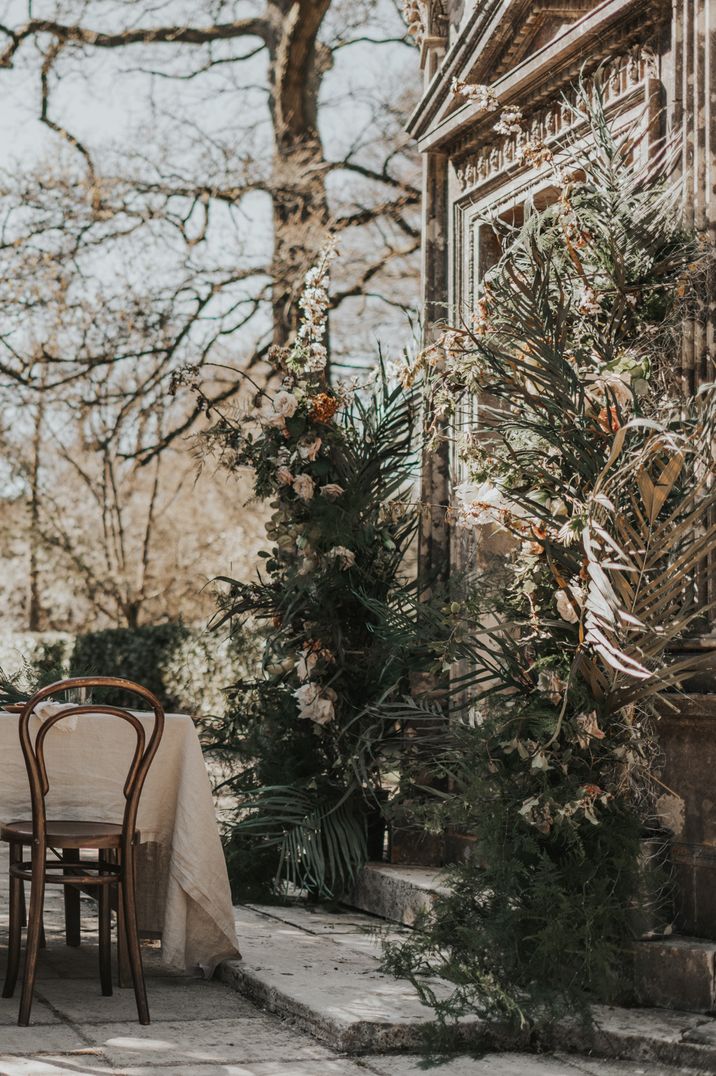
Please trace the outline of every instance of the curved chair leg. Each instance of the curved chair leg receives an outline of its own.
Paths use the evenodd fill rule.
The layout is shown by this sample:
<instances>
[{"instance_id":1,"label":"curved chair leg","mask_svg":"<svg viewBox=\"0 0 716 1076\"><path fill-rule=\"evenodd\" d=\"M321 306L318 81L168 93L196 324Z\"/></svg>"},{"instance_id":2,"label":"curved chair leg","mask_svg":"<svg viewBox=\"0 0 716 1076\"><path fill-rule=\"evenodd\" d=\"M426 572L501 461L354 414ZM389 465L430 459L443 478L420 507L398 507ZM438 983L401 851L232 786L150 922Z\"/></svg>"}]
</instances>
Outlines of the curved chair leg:
<instances>
[{"instance_id":1,"label":"curved chair leg","mask_svg":"<svg viewBox=\"0 0 716 1076\"><path fill-rule=\"evenodd\" d=\"M111 915L110 888L109 884L99 884L98 890L99 944L99 961L101 988L103 996L111 996L113 992L112 985L111 929ZM99 863L109 863L109 853L103 850L99 850Z\"/></svg>"},{"instance_id":2,"label":"curved chair leg","mask_svg":"<svg viewBox=\"0 0 716 1076\"><path fill-rule=\"evenodd\" d=\"M24 974L18 1022L19 1026L28 1026L31 1012L37 963L43 924L44 891L45 887L45 846L35 845L36 852L33 856L31 889L29 909Z\"/></svg>"},{"instance_id":3,"label":"curved chair leg","mask_svg":"<svg viewBox=\"0 0 716 1076\"><path fill-rule=\"evenodd\" d=\"M143 970L138 930L135 887L134 848L131 846L123 852L123 867L120 885L123 902L127 947L127 953L131 971L139 1020L141 1025L148 1025L150 1021Z\"/></svg>"},{"instance_id":4,"label":"curved chair leg","mask_svg":"<svg viewBox=\"0 0 716 1076\"><path fill-rule=\"evenodd\" d=\"M65 925L66 944L71 947L79 947L81 942L81 930L80 915L81 911L80 900L80 892L78 887L67 884L64 888ZM80 862L80 850L67 848L62 850L62 858L64 863L73 864ZM67 876L72 876L72 869L65 869L63 873Z\"/></svg>"},{"instance_id":5,"label":"curved chair leg","mask_svg":"<svg viewBox=\"0 0 716 1076\"><path fill-rule=\"evenodd\" d=\"M23 919L25 911L24 902L24 885L22 879L15 878L10 875L9 884L9 927L8 954L6 972L2 996L9 999L13 996L17 980L20 960ZM10 865L21 862L23 853L22 846L10 842L9 849Z\"/></svg>"},{"instance_id":6,"label":"curved chair leg","mask_svg":"<svg viewBox=\"0 0 716 1076\"><path fill-rule=\"evenodd\" d=\"M118 971L117 980L119 988L127 988L132 986L132 977L128 959L126 927L124 912L123 887L119 882L116 886L116 912L117 964ZM121 852L118 848L112 852L112 862L121 867Z\"/></svg>"}]
</instances>

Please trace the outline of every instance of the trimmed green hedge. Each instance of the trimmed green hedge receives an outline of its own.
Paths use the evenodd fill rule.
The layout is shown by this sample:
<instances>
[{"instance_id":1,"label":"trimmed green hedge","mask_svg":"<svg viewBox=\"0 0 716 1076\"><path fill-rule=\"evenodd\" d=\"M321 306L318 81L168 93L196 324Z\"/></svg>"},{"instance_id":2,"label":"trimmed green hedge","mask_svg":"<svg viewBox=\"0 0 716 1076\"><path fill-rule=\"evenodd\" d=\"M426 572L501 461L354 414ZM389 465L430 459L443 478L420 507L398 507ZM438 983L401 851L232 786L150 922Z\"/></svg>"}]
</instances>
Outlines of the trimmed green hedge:
<instances>
[{"instance_id":1,"label":"trimmed green hedge","mask_svg":"<svg viewBox=\"0 0 716 1076\"><path fill-rule=\"evenodd\" d=\"M173 675L173 658L192 635L191 630L181 623L172 622L133 629L108 629L77 636L70 663L70 675L96 675L122 677L132 680L144 686L154 693L168 710L180 710L184 701L180 686ZM123 691L106 691L101 700L113 705L137 707L137 696Z\"/></svg>"}]
</instances>

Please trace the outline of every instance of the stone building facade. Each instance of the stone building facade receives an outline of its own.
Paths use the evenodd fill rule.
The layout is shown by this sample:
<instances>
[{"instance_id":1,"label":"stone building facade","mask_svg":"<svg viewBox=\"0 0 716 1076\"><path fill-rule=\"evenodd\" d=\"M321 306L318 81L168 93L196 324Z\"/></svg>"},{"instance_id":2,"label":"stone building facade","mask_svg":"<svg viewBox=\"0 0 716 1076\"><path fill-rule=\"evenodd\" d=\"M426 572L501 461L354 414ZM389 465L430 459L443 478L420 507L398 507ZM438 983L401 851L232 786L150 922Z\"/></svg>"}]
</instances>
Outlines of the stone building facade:
<instances>
[{"instance_id":1,"label":"stone building facade","mask_svg":"<svg viewBox=\"0 0 716 1076\"><path fill-rule=\"evenodd\" d=\"M676 140L686 198L687 224L712 241L716 240L716 0L407 0L405 7L420 50L425 89L408 127L423 156L423 314L428 341L476 307L483 273L496 259L494 232L483 221L494 214L519 223L531 204L545 204L554 197L547 163L541 169L519 158L519 134L498 135L494 130L495 114L452 90L454 82L489 86L501 109L519 107L528 138L551 144L567 133L574 116L564 104L580 74L587 77L601 65L608 111L618 123L639 116L646 129L645 150L669 136ZM652 944L642 957L650 986L644 989L644 1001L670 1002L672 988L652 972L657 964L671 961L672 986L675 952L683 972L678 1004L704 1008L716 1007L716 910L716 790L711 787L716 765L716 694L692 695L679 713L664 722L665 783L676 792L673 857L679 889L677 928L683 936L658 951ZM424 461L424 502L435 507L423 524L420 553L426 578L445 578L466 553L445 522L451 489L460 476L447 446ZM684 331L681 376L686 391L714 378L716 312L712 298ZM716 600L714 571L704 571L701 594L704 606ZM713 650L716 673L716 629L688 645ZM699 684L701 691L716 691L716 676ZM682 939L693 934L702 939L694 949Z\"/></svg>"}]
</instances>

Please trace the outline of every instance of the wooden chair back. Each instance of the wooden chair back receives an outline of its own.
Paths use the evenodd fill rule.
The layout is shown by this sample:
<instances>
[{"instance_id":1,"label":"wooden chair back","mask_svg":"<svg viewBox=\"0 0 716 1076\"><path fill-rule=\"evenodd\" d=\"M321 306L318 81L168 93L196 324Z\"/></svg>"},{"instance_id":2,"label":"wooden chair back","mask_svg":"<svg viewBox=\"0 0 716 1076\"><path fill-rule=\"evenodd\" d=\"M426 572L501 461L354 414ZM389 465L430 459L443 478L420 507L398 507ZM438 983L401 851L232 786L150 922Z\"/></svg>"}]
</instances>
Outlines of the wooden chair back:
<instances>
[{"instance_id":1,"label":"wooden chair back","mask_svg":"<svg viewBox=\"0 0 716 1076\"><path fill-rule=\"evenodd\" d=\"M30 786L33 827L36 845L39 836L43 846L46 823L45 798L50 788L45 758L45 741L50 730L59 722L74 716L91 715L105 715L117 717L130 724L136 733L135 749L123 789L125 804L122 824L124 841L133 841L140 798L149 769L158 749L163 733L165 722L164 709L155 695L143 686L122 678L97 676L68 678L51 684L37 691L22 709L19 721L19 735ZM109 687L131 693L150 705L154 715L154 722L148 739L143 722L130 711L122 707L93 703L68 704L61 710L44 718L33 740L30 727L31 717L38 704L66 691Z\"/></svg>"}]
</instances>

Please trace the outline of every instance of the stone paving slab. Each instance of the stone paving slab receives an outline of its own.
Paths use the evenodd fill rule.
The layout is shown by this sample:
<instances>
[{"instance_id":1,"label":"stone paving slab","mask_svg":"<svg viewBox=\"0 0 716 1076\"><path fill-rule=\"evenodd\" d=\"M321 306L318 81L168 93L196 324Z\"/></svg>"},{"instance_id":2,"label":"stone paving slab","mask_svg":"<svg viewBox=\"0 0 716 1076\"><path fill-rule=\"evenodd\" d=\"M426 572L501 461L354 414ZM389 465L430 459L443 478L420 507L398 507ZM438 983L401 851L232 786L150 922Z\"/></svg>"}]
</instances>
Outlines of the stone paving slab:
<instances>
[{"instance_id":1,"label":"stone paving slab","mask_svg":"<svg viewBox=\"0 0 716 1076\"><path fill-rule=\"evenodd\" d=\"M161 1022L144 1027L127 1023L78 1025L79 1032L93 1045L99 1048L113 1067L123 1072L129 1067L148 1065L174 1072L178 1066L188 1063L222 1065L276 1060L311 1061L319 1075L322 1062L334 1058L333 1053L313 1039L287 1026L258 1014L251 1018L240 1016L233 1019L174 1021Z\"/></svg>"},{"instance_id":2,"label":"stone paving slab","mask_svg":"<svg viewBox=\"0 0 716 1076\"><path fill-rule=\"evenodd\" d=\"M222 984L193 979L174 981L161 980L151 980L148 988L152 1025L166 1021L193 1020L199 1013L203 1018L213 1020L255 1017L259 1012L251 1003L227 990ZM36 1004L39 998L48 1005L56 1018L68 1022L86 1024L101 1024L136 1021L137 1013L133 990L115 988L112 996L102 997L95 980L58 980L39 983L36 992ZM12 1002L13 1023L17 1016L17 1002Z\"/></svg>"},{"instance_id":3,"label":"stone paving slab","mask_svg":"<svg viewBox=\"0 0 716 1076\"><path fill-rule=\"evenodd\" d=\"M433 1020L432 1011L422 1005L409 984L385 975L380 970L381 947L373 917L354 914L352 934L346 920L338 934L316 926L315 914L297 908L288 923L284 909L256 905L237 910L237 924L244 960L227 962L220 970L223 979L241 993L344 1054L367 1055L392 1051L415 1052L422 1048L424 1027ZM683 1066L702 1073L716 1073L716 1020L706 1015L666 1010L596 1007L594 1028L588 1030L575 1021L565 1021L555 1030L554 1049L664 1067ZM464 1046L515 1046L478 1019L464 1020L460 1028Z\"/></svg>"},{"instance_id":4,"label":"stone paving slab","mask_svg":"<svg viewBox=\"0 0 716 1076\"><path fill-rule=\"evenodd\" d=\"M310 933L277 919L275 908L237 908L237 929L242 951L242 961L226 961L220 968L221 978L255 1002L290 1020L340 1052L357 1053L421 1048L423 1028L433 1020L432 1011L422 1005L410 983L384 974L379 968L380 947L369 939L369 951L365 952L364 921L358 920L355 938L359 945L350 945L350 935L343 933L340 938ZM482 1026L478 1020L466 1020L463 1025L466 1034ZM367 915L365 924L374 924Z\"/></svg>"}]
</instances>

